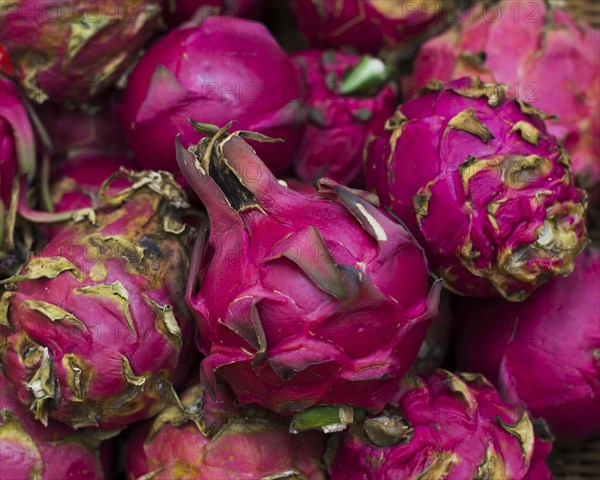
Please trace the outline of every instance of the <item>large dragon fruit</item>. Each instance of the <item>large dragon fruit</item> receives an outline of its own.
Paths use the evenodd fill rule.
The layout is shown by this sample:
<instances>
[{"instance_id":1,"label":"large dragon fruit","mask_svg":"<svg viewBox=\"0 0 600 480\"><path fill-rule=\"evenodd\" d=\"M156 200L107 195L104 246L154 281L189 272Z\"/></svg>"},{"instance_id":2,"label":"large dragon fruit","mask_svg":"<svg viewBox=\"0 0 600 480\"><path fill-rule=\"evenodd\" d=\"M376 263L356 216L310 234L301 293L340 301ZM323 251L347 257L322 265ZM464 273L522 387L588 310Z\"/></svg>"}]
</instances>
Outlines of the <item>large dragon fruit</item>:
<instances>
[{"instance_id":1,"label":"large dragon fruit","mask_svg":"<svg viewBox=\"0 0 600 480\"><path fill-rule=\"evenodd\" d=\"M403 49L409 53L420 42L444 29L447 24L460 16L461 0L450 2L435 0L354 0L350 1L330 0L293 0L292 4L295 8L301 30L313 46L320 47L337 48L351 46L364 53L376 53L383 48Z\"/></svg>"},{"instance_id":2,"label":"large dragon fruit","mask_svg":"<svg viewBox=\"0 0 600 480\"><path fill-rule=\"evenodd\" d=\"M545 418L554 434L562 441L600 434L600 299L600 249L590 249L577 258L574 272L568 278L554 279L521 304L514 304L498 300L485 302L467 298L461 302L458 317L459 332L457 350L459 367L479 370L497 384L505 399L511 402L523 401L534 415Z\"/></svg>"},{"instance_id":3,"label":"large dragon fruit","mask_svg":"<svg viewBox=\"0 0 600 480\"><path fill-rule=\"evenodd\" d=\"M198 346L206 356L201 367L205 383L210 387L216 373L230 383L242 404L257 403L278 412L291 413L318 404L350 404L376 410L382 408L389 398L397 380L406 372L415 358L437 304L437 286L428 300L427 265L423 252L406 230L375 207L376 197L365 192L353 190L326 179L319 181L319 191L312 195L298 193L279 183L253 151L236 133L227 134L228 125L188 150L178 145L178 161L186 178L206 207L210 220L210 236L199 239L192 264L187 299L199 325ZM256 134L246 132L240 135L256 138Z\"/></svg>"},{"instance_id":4,"label":"large dragon fruit","mask_svg":"<svg viewBox=\"0 0 600 480\"><path fill-rule=\"evenodd\" d=\"M125 2L118 0L88 0L74 2L70 0L15 0L3 3L0 21L0 41L10 56L15 74L26 91L29 97L41 103L49 99L57 101L79 101L93 96L113 84L130 64L137 52L158 26L161 12L160 0L132 0Z\"/></svg>"},{"instance_id":5,"label":"large dragon fruit","mask_svg":"<svg viewBox=\"0 0 600 480\"><path fill-rule=\"evenodd\" d=\"M574 172L590 176L592 181L600 181L600 32L588 26L576 24L568 12L556 9L548 11L549 2L541 0L507 0L484 8L478 7L466 13L461 23L445 34L425 44L417 57L414 72L414 82L418 88L425 85L429 80L438 79L444 82L467 75L478 75L484 80L507 84L525 100L548 113L559 116L557 120L548 123L548 130L563 142L572 159Z\"/></svg>"},{"instance_id":6,"label":"large dragon fruit","mask_svg":"<svg viewBox=\"0 0 600 480\"><path fill-rule=\"evenodd\" d=\"M156 414L170 398L172 388L187 372L186 367L193 354L193 325L183 305L183 279L187 273L186 229L179 219L179 210L187 205L185 196L170 174L157 172L126 172L131 185L116 192L107 193L113 178L107 180L100 191L101 207L67 226L37 255L31 259L20 273L1 283L14 285L0 299L0 343L3 347L1 359L5 374L17 389L19 400L31 408L37 418L44 422L50 417L76 427L116 428Z\"/></svg>"},{"instance_id":7,"label":"large dragon fruit","mask_svg":"<svg viewBox=\"0 0 600 480\"><path fill-rule=\"evenodd\" d=\"M304 97L308 113L308 122L295 163L296 175L306 181L313 181L323 177L327 177L343 184L362 183L362 147L366 140L369 131L381 128L394 111L396 104L396 92L390 84L385 85L386 79L386 68L381 60L368 56L362 57L335 51L308 50L296 54L293 59L303 78L305 91Z\"/></svg>"},{"instance_id":8,"label":"large dragon fruit","mask_svg":"<svg viewBox=\"0 0 600 480\"><path fill-rule=\"evenodd\" d=\"M147 477L156 480L201 480L234 479L245 480L266 479L294 479L319 480L326 479L321 459L325 449L325 435L315 431L289 435L287 424L270 413L256 408L246 409L235 407L228 391L220 385L215 400L200 385L189 387L182 395L181 403L172 405L164 410L151 422L136 427L130 436L127 454L127 479L134 480Z\"/></svg>"},{"instance_id":9,"label":"large dragon fruit","mask_svg":"<svg viewBox=\"0 0 600 480\"><path fill-rule=\"evenodd\" d=\"M199 9L204 9L205 14L220 14L226 16L253 18L258 18L264 7L265 0L163 0L163 15L170 25L177 25L192 19Z\"/></svg>"},{"instance_id":10,"label":"large dragon fruit","mask_svg":"<svg viewBox=\"0 0 600 480\"><path fill-rule=\"evenodd\" d=\"M366 178L368 187L376 189L383 203L402 219L425 248L432 269L441 275L450 289L467 296L502 296L510 300L521 300L554 275L565 275L572 271L574 258L583 248L586 238L585 221L585 193L574 186L567 154L547 131L540 113L526 103L507 94L505 85L482 83L479 79L465 77L443 86L434 84L417 98L402 105L388 122L383 132L371 140L366 155Z\"/></svg>"},{"instance_id":11,"label":"large dragon fruit","mask_svg":"<svg viewBox=\"0 0 600 480\"><path fill-rule=\"evenodd\" d=\"M121 104L122 121L128 140L138 162L145 168L178 171L175 157L174 138L181 133L181 141L186 147L199 141L198 135L188 122L189 118L201 118L211 123L224 124L231 119L239 120L239 129L251 129L267 135L287 139L283 144L256 145L256 149L275 174L284 174L289 168L301 136L301 88L298 76L291 61L262 24L242 19L210 16L198 26L187 24L158 40L147 52L132 73Z\"/></svg>"},{"instance_id":12,"label":"large dragon fruit","mask_svg":"<svg viewBox=\"0 0 600 480\"><path fill-rule=\"evenodd\" d=\"M437 370L425 379L410 375L404 379L401 387L384 411L375 416L368 416L331 442L326 458L332 480L392 480L413 478L443 480L487 479L548 480L552 478L545 461L552 447L542 422L536 435L532 421L525 411L505 404L495 389L483 376L467 373L455 374L442 370Z\"/></svg>"},{"instance_id":13,"label":"large dragon fruit","mask_svg":"<svg viewBox=\"0 0 600 480\"><path fill-rule=\"evenodd\" d=\"M16 391L0 370L0 480L31 479L48 480L67 479L90 480L101 480L108 477L108 469L110 459L108 445L100 447L100 441L103 437L99 432L83 431L77 432L58 422L50 421L47 427L39 423L18 401Z\"/></svg>"}]
</instances>

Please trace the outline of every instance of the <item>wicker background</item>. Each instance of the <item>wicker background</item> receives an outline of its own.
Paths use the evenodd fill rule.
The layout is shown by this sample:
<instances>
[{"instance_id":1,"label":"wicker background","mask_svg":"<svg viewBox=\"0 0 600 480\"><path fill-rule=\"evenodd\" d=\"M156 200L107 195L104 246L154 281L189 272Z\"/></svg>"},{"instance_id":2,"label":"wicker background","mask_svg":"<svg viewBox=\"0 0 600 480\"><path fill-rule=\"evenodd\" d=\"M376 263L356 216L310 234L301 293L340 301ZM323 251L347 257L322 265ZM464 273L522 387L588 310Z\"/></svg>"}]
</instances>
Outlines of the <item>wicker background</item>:
<instances>
[{"instance_id":1,"label":"wicker background","mask_svg":"<svg viewBox=\"0 0 600 480\"><path fill-rule=\"evenodd\" d=\"M569 9L574 15L580 19L588 22L597 28L600 28L600 0L549 0L552 4L560 7Z\"/></svg>"}]
</instances>

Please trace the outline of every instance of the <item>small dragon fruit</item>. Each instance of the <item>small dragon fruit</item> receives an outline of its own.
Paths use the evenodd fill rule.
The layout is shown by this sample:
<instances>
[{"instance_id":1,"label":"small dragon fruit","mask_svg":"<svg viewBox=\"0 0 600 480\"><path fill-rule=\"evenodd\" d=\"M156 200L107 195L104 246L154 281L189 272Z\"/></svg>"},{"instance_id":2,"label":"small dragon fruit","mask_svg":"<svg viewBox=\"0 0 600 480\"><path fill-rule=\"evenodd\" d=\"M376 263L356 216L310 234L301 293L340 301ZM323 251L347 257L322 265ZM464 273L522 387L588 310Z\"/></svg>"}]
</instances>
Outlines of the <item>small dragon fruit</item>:
<instances>
[{"instance_id":1,"label":"small dragon fruit","mask_svg":"<svg viewBox=\"0 0 600 480\"><path fill-rule=\"evenodd\" d=\"M375 188L381 199L410 229L425 249L432 269L440 275L450 289L467 296L502 296L512 301L523 300L536 288L554 275L566 275L573 270L573 258L582 250L586 240L585 219L585 193L574 186L567 154L547 131L542 119L542 114L526 103L507 94L505 85L485 84L478 79L465 77L443 86L436 84L399 108L378 137L370 139L366 154L366 177L368 188Z\"/></svg>"},{"instance_id":2,"label":"small dragon fruit","mask_svg":"<svg viewBox=\"0 0 600 480\"><path fill-rule=\"evenodd\" d=\"M198 346L205 355L201 369L206 386L211 386L217 373L232 386L241 404L256 403L278 412L293 413L317 404L340 405L350 404L375 410L383 408L400 377L405 374L415 358L437 304L439 288L434 288L428 300L427 265L423 252L407 231L374 206L378 201L374 195L342 186L326 179L319 180L319 191L310 196L298 193L279 183L253 151L240 137L259 138L251 132L227 134L228 125L216 132L207 125L195 125L209 136L187 150L178 144L178 159L182 172L207 209L210 222L210 235L200 235L194 254L186 298L199 326Z\"/></svg>"},{"instance_id":3,"label":"small dragon fruit","mask_svg":"<svg viewBox=\"0 0 600 480\"><path fill-rule=\"evenodd\" d=\"M193 18L199 9L204 8L207 13L220 14L226 16L253 18L258 18L264 7L265 0L163 0L163 15L168 23L173 26L180 24Z\"/></svg>"},{"instance_id":4,"label":"small dragon fruit","mask_svg":"<svg viewBox=\"0 0 600 480\"><path fill-rule=\"evenodd\" d=\"M360 0L345 1L333 0L293 0L292 4L295 8L301 30L313 46L323 48L338 48L350 45L360 52L376 54L383 48L400 48L410 52L419 43L443 30L448 23L459 16L462 1L446 2L435 0Z\"/></svg>"},{"instance_id":5,"label":"small dragon fruit","mask_svg":"<svg viewBox=\"0 0 600 480\"><path fill-rule=\"evenodd\" d=\"M130 182L129 186L116 192L109 191L114 175L104 183L99 193L101 207L64 227L39 254L33 257L20 273L0 283L13 286L0 298L0 354L5 374L17 389L19 400L31 408L37 418L46 424L48 416L75 427L117 428L156 414L169 399L172 388L187 372L186 367L193 357L193 324L183 304L183 279L187 271L186 229L179 219L179 210L187 206L185 196L170 174L158 172L124 172Z\"/></svg>"},{"instance_id":6,"label":"small dragon fruit","mask_svg":"<svg viewBox=\"0 0 600 480\"><path fill-rule=\"evenodd\" d=\"M85 431L77 432L58 422L50 421L47 427L39 423L18 401L16 391L0 370L0 480L27 479L52 480L62 479L101 480L108 477L108 468L110 461L108 449L104 446L100 447L100 440L104 437L98 432Z\"/></svg>"},{"instance_id":7,"label":"small dragon fruit","mask_svg":"<svg viewBox=\"0 0 600 480\"><path fill-rule=\"evenodd\" d=\"M114 83L133 60L134 56L159 25L161 9L159 0L132 0L125 2L118 0L90 0L74 2L70 0L14 0L2 6L2 17L0 21L0 39L11 59L15 75L30 97L40 103L50 99L54 101L80 101L92 97Z\"/></svg>"},{"instance_id":8,"label":"small dragon fruit","mask_svg":"<svg viewBox=\"0 0 600 480\"><path fill-rule=\"evenodd\" d=\"M125 132L136 159L144 168L177 171L174 144L175 137L181 133L181 141L186 147L198 141L198 135L187 120L200 116L211 123L224 124L232 118L239 120L238 128L255 130L266 135L287 139L284 144L256 145L258 152L275 174L285 174L291 163L302 133L301 86L292 62L263 25L244 19L210 16L198 26L186 25L172 31L156 42L146 53L131 74L120 108Z\"/></svg>"},{"instance_id":9,"label":"small dragon fruit","mask_svg":"<svg viewBox=\"0 0 600 480\"><path fill-rule=\"evenodd\" d=\"M425 44L417 57L413 77L418 89L434 78L444 82L467 75L477 75L484 80L507 84L525 100L548 113L559 116L557 120L548 123L548 130L563 142L571 157L574 172L588 176L587 182L600 181L600 32L589 26L576 24L568 12L557 9L549 10L549 2L541 0L506 0L484 8L478 7L466 13L461 23L445 34Z\"/></svg>"},{"instance_id":10,"label":"small dragon fruit","mask_svg":"<svg viewBox=\"0 0 600 480\"><path fill-rule=\"evenodd\" d=\"M343 184L362 184L362 147L371 129L380 129L396 108L396 93L391 84L385 85L387 75L385 66L381 60L368 56L362 57L334 51L309 50L298 53L292 58L303 77L305 90L304 99L309 112L308 121L302 142L295 163L295 170L298 177L306 181L313 181L323 177L327 177Z\"/></svg>"},{"instance_id":11,"label":"small dragon fruit","mask_svg":"<svg viewBox=\"0 0 600 480\"><path fill-rule=\"evenodd\" d=\"M460 368L477 369L497 384L504 398L512 403L523 401L533 415L544 418L559 440L571 440L600 434L600 301L600 249L590 249L576 259L575 271L568 277L554 279L521 304L514 304L498 300L485 302L467 298L461 302L458 316L457 355Z\"/></svg>"},{"instance_id":12,"label":"small dragon fruit","mask_svg":"<svg viewBox=\"0 0 600 480\"><path fill-rule=\"evenodd\" d=\"M180 403L172 405L164 410L152 421L134 428L128 443L127 460L127 479L132 480L147 478L155 480L199 480L236 479L241 480L270 479L288 479L325 480L325 471L320 461L325 449L325 435L315 431L292 435L288 434L288 425L270 413L256 408L246 409L235 407L229 393L220 386L215 400L209 396L201 385L189 387L183 394Z\"/></svg>"},{"instance_id":13,"label":"small dragon fruit","mask_svg":"<svg viewBox=\"0 0 600 480\"><path fill-rule=\"evenodd\" d=\"M539 426L540 434L536 434L533 422L524 410L511 407L503 402L494 387L481 375L464 373L455 375L444 370L437 370L425 379L410 375L403 380L401 388L383 412L375 416L370 415L341 434L341 438L333 438L326 454L331 480L380 480L417 479L454 480L477 479L546 480L553 478L544 462L552 447L542 422Z\"/></svg>"}]
</instances>

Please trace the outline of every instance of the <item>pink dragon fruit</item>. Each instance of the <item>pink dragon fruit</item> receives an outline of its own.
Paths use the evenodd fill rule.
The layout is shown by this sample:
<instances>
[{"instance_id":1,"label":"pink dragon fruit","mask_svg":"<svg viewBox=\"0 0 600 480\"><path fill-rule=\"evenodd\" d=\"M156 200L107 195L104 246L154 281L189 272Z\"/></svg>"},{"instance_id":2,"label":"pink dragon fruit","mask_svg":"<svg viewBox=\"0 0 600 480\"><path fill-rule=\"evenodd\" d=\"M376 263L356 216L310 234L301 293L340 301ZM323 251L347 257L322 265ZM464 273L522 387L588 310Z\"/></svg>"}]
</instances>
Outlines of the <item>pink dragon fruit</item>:
<instances>
[{"instance_id":1,"label":"pink dragon fruit","mask_svg":"<svg viewBox=\"0 0 600 480\"><path fill-rule=\"evenodd\" d=\"M453 480L476 479L547 480L553 479L544 461L552 448L543 424L539 423L538 434L534 430L534 424L525 411L505 404L493 386L481 375L464 373L455 375L444 370L437 370L425 379L410 375L403 380L401 388L383 412L375 416L369 415L330 443L326 456L331 480L392 480L413 478Z\"/></svg>"},{"instance_id":2,"label":"pink dragon fruit","mask_svg":"<svg viewBox=\"0 0 600 480\"><path fill-rule=\"evenodd\" d=\"M484 8L478 7L465 14L461 23L444 35L434 39L423 46L416 60L413 80L418 89L430 80L438 79L444 82L467 75L479 75L483 80L507 84L528 102L549 113L558 116L558 121L548 122L548 130L563 142L571 157L574 171L589 177L587 181L600 181L600 32L588 26L576 24L568 12L556 9L548 11L549 2L541 0L507 0Z\"/></svg>"},{"instance_id":3,"label":"pink dragon fruit","mask_svg":"<svg viewBox=\"0 0 600 480\"><path fill-rule=\"evenodd\" d=\"M210 125L195 125L209 136L187 150L178 144L178 162L186 178L206 207L210 221L210 235L201 234L194 254L186 298L199 326L198 346L205 355L201 369L205 384L211 388L217 373L232 386L241 404L256 403L282 413L293 413L315 405L353 405L375 410L382 408L389 399L397 381L408 369L415 358L437 304L439 287L434 288L428 300L427 265L423 252L405 229L375 207L376 197L365 192L353 190L326 179L319 180L319 191L312 195L300 194L279 183L253 151L240 137L258 138L250 132L227 134L230 124L216 132Z\"/></svg>"},{"instance_id":4,"label":"pink dragon fruit","mask_svg":"<svg viewBox=\"0 0 600 480\"><path fill-rule=\"evenodd\" d=\"M0 299L0 342L3 346L1 360L5 374L17 389L19 400L31 408L37 418L45 423L50 416L75 428L84 427L117 428L156 414L168 401L174 385L183 379L193 355L193 324L183 304L183 279L187 271L186 228L179 218L181 209L187 206L185 195L170 175L164 172L122 172L130 181L129 186L117 192L108 192L114 176L105 181L99 193L102 207L69 224L37 255L31 259L20 273L0 283L12 285Z\"/></svg>"},{"instance_id":5,"label":"pink dragon fruit","mask_svg":"<svg viewBox=\"0 0 600 480\"><path fill-rule=\"evenodd\" d=\"M287 139L284 144L256 145L258 152L275 174L284 174L289 168L302 134L301 85L292 63L262 24L242 19L210 16L199 26L186 25L174 30L156 42L146 53L132 73L120 107L126 135L137 160L144 168L176 171L174 138L181 133L181 142L186 146L198 142L198 135L188 122L188 118L200 117L211 123L224 124L233 118L239 121L238 128L256 130L263 134Z\"/></svg>"},{"instance_id":6,"label":"pink dragon fruit","mask_svg":"<svg viewBox=\"0 0 600 480\"><path fill-rule=\"evenodd\" d=\"M264 7L265 0L163 0L163 15L169 24L173 26L192 19L199 9L204 8L205 13L220 14L226 16L253 18L258 18Z\"/></svg>"},{"instance_id":7,"label":"pink dragon fruit","mask_svg":"<svg viewBox=\"0 0 600 480\"><path fill-rule=\"evenodd\" d=\"M288 434L288 425L268 412L256 408L246 409L235 407L229 393L220 386L215 400L208 395L202 386L197 385L186 390L181 397L181 403L172 405L164 410L151 422L135 427L128 442L127 461L127 479L151 478L155 480L199 480L234 479L245 480L266 479L291 479L322 480L326 478L321 458L325 450L325 435L315 431L292 435Z\"/></svg>"},{"instance_id":8,"label":"pink dragon fruit","mask_svg":"<svg viewBox=\"0 0 600 480\"><path fill-rule=\"evenodd\" d=\"M308 121L301 146L295 162L295 170L298 177L306 181L313 181L323 177L327 177L343 184L363 184L362 173L362 147L371 129L380 129L393 113L396 105L396 92L391 84L385 85L387 74L386 68L381 60L368 56L362 57L334 51L309 50L298 53L292 58L303 77L305 90L304 99L309 112Z\"/></svg>"},{"instance_id":9,"label":"pink dragon fruit","mask_svg":"<svg viewBox=\"0 0 600 480\"><path fill-rule=\"evenodd\" d=\"M368 188L375 188L381 199L410 229L425 249L432 269L440 275L450 289L467 296L502 296L512 301L523 300L536 288L554 275L566 275L573 270L573 258L583 249L586 240L585 219L585 193L574 186L567 154L546 129L541 114L528 104L507 94L505 85L485 84L479 80L465 77L443 86L436 84L399 108L379 136L370 140L366 155L366 176Z\"/></svg>"},{"instance_id":10,"label":"pink dragon fruit","mask_svg":"<svg viewBox=\"0 0 600 480\"><path fill-rule=\"evenodd\" d=\"M49 99L56 101L79 101L92 97L114 83L133 60L134 56L159 25L161 9L159 0L132 0L125 2L118 0L90 0L74 2L69 0L14 0L2 6L2 18L0 22L0 39L11 59L15 74L31 99L41 103Z\"/></svg>"},{"instance_id":11,"label":"pink dragon fruit","mask_svg":"<svg viewBox=\"0 0 600 480\"><path fill-rule=\"evenodd\" d=\"M459 17L462 1L447 2L436 0L358 0L350 1L328 0L293 0L292 4L295 8L301 31L315 47L336 48L351 46L364 53L377 53L381 48L406 50L410 52L420 42L444 29L448 23Z\"/></svg>"},{"instance_id":12,"label":"pink dragon fruit","mask_svg":"<svg viewBox=\"0 0 600 480\"><path fill-rule=\"evenodd\" d=\"M461 302L458 317L457 354L460 367L479 370L497 384L504 398L512 403L524 402L534 416L543 417L559 440L570 440L600 434L600 301L600 249L590 249L577 258L574 272L567 278L553 279L523 303L513 304L499 300L491 301L465 300Z\"/></svg>"},{"instance_id":13,"label":"pink dragon fruit","mask_svg":"<svg viewBox=\"0 0 600 480\"><path fill-rule=\"evenodd\" d=\"M108 477L110 460L107 442L100 447L101 439L110 435L97 432L85 431L77 432L58 422L50 421L47 428L40 424L18 401L16 391L0 370L0 480L31 479L48 480L67 479L90 480L101 480Z\"/></svg>"}]
</instances>

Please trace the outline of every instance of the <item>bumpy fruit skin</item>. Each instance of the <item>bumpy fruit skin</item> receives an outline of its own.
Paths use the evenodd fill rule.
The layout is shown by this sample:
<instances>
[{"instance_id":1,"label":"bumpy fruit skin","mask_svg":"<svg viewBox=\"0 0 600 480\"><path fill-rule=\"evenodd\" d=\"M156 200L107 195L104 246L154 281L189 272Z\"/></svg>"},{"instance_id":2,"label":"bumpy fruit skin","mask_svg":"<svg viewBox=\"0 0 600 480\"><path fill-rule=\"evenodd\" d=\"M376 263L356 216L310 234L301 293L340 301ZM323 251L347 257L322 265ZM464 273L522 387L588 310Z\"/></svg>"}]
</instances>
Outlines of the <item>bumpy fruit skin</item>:
<instances>
[{"instance_id":1,"label":"bumpy fruit skin","mask_svg":"<svg viewBox=\"0 0 600 480\"><path fill-rule=\"evenodd\" d=\"M380 129L393 113L396 105L396 90L390 85L375 85L370 89L367 83L372 79L366 78L359 81L359 85L351 86L344 80L348 74L361 67L362 57L335 51L308 50L296 54L292 58L302 77L305 91L304 96L305 105L308 110L308 120L301 145L295 161L295 173L301 179L311 182L323 177L327 177L345 185L352 184L362 185L362 148L370 131L374 129ZM382 75L383 71L376 71L363 75L374 77ZM383 63L375 59L370 60L385 70ZM378 78L372 78L379 84Z\"/></svg>"},{"instance_id":2,"label":"bumpy fruit skin","mask_svg":"<svg viewBox=\"0 0 600 480\"><path fill-rule=\"evenodd\" d=\"M396 382L408 369L415 358L437 304L439 289L434 288L428 300L427 265L423 252L406 230L373 205L378 200L372 195L322 179L314 195L304 195L278 183L254 152L236 133L226 136L224 127L213 137L188 150L178 147L178 160L186 178L206 207L210 221L210 236L198 240L186 298L199 326L198 346L206 356L201 367L204 382L210 387L217 373L231 385L242 404L257 403L277 412L292 413L317 404L350 404L375 410L382 408L389 399Z\"/></svg>"},{"instance_id":3,"label":"bumpy fruit skin","mask_svg":"<svg viewBox=\"0 0 600 480\"><path fill-rule=\"evenodd\" d=\"M577 25L568 12L557 9L547 11L547 2L540 0L506 0L487 9L477 8L465 13L462 21L445 34L430 41L423 46L416 60L413 81L418 89L434 78L445 82L467 75L477 75L484 80L507 84L525 100L542 110L559 118L547 124L549 132L560 139L571 156L574 172L583 175L586 183L600 182L600 31L586 25Z\"/></svg>"},{"instance_id":4,"label":"bumpy fruit skin","mask_svg":"<svg viewBox=\"0 0 600 480\"><path fill-rule=\"evenodd\" d=\"M181 407L175 404L161 412L152 422L134 428L128 442L126 470L128 480L151 478L155 480L206 480L235 479L244 480L290 478L300 478L308 480L322 480L326 478L321 459L325 449L326 440L324 435L315 431L291 435L285 422L271 414L255 407L251 410L235 407L231 395L220 385L215 400L198 384L189 388L181 396Z\"/></svg>"},{"instance_id":5,"label":"bumpy fruit skin","mask_svg":"<svg viewBox=\"0 0 600 480\"><path fill-rule=\"evenodd\" d=\"M476 368L496 384L507 401L524 403L535 417L543 417L558 440L573 440L592 436L600 433L600 315L600 250L594 248L588 250L577 258L575 270L569 277L553 279L521 304L512 304L498 300L485 302L466 298L461 302L458 315L457 355L460 368Z\"/></svg>"},{"instance_id":6,"label":"bumpy fruit skin","mask_svg":"<svg viewBox=\"0 0 600 480\"><path fill-rule=\"evenodd\" d=\"M80 101L90 98L113 84L133 60L134 56L159 25L161 9L159 0L133 0L125 2L117 0L90 0L74 2L66 0L15 0L3 8L0 24L0 40L11 58L14 73L30 98L40 103L49 99L55 101Z\"/></svg>"},{"instance_id":7,"label":"bumpy fruit skin","mask_svg":"<svg viewBox=\"0 0 600 480\"><path fill-rule=\"evenodd\" d=\"M100 191L102 207L65 226L38 255L33 256L20 273L3 282L12 286L0 299L0 342L4 372L16 388L19 400L30 408L43 423L50 417L75 427L118 428L156 414L171 399L172 386L182 380L193 354L193 325L183 305L183 279L187 273L186 229L179 219L180 209L187 206L185 196L170 174L157 172L126 172L130 184L118 192L109 190L112 178L107 180Z\"/></svg>"},{"instance_id":8,"label":"bumpy fruit skin","mask_svg":"<svg viewBox=\"0 0 600 480\"><path fill-rule=\"evenodd\" d=\"M273 137L284 138L286 143L255 146L261 157L277 175L287 173L301 137L302 113L300 81L291 61L262 24L244 19L210 16L198 26L187 24L170 32L155 43L145 54L131 74L120 108L124 129L137 161L145 168L177 171L174 139L179 134L185 147L198 142L199 136L187 120L193 118L208 123L223 125L233 119L239 121L235 128L254 130Z\"/></svg>"},{"instance_id":9,"label":"bumpy fruit skin","mask_svg":"<svg viewBox=\"0 0 600 480\"><path fill-rule=\"evenodd\" d=\"M426 251L431 268L442 277L449 288L463 295L479 297L501 296L513 301L523 300L536 288L554 275L567 275L573 270L573 259L585 246L585 193L575 187L569 166L569 156L547 131L540 113L524 102L507 94L505 85L482 83L479 79L465 77L445 85L433 84L418 97L400 106L379 136L373 137L366 151L366 172L367 186L376 190L382 200L409 228Z\"/></svg>"},{"instance_id":10,"label":"bumpy fruit skin","mask_svg":"<svg viewBox=\"0 0 600 480\"><path fill-rule=\"evenodd\" d=\"M19 402L14 388L0 370L0 480L29 479L51 480L64 479L101 480L108 477L106 451L100 452L100 441L102 436L90 431L77 432L58 422L50 421L47 427L39 423Z\"/></svg>"},{"instance_id":11,"label":"bumpy fruit skin","mask_svg":"<svg viewBox=\"0 0 600 480\"><path fill-rule=\"evenodd\" d=\"M444 370L437 370L425 379L410 375L405 378L399 391L383 412L376 416L370 415L344 432L337 443L333 440L326 456L331 480L392 480L414 478L449 480L484 478L520 480L549 480L553 478L544 462L551 449L551 442L545 439L548 431L541 437L534 432L534 425L526 412L504 403L493 386L481 375L463 373L453 374Z\"/></svg>"},{"instance_id":12,"label":"bumpy fruit skin","mask_svg":"<svg viewBox=\"0 0 600 480\"><path fill-rule=\"evenodd\" d=\"M190 20L197 13L198 9L203 8L206 14L218 14L226 16L253 18L258 18L264 7L265 0L163 0L163 15L170 26L174 26Z\"/></svg>"},{"instance_id":13,"label":"bumpy fruit skin","mask_svg":"<svg viewBox=\"0 0 600 480\"><path fill-rule=\"evenodd\" d=\"M457 15L458 2L446 2L435 0L355 0L351 1L329 0L292 0L301 30L313 46L323 48L338 48L350 45L360 52L376 54L381 48L400 48L409 49L423 40L439 32L446 26L447 20Z\"/></svg>"}]
</instances>

